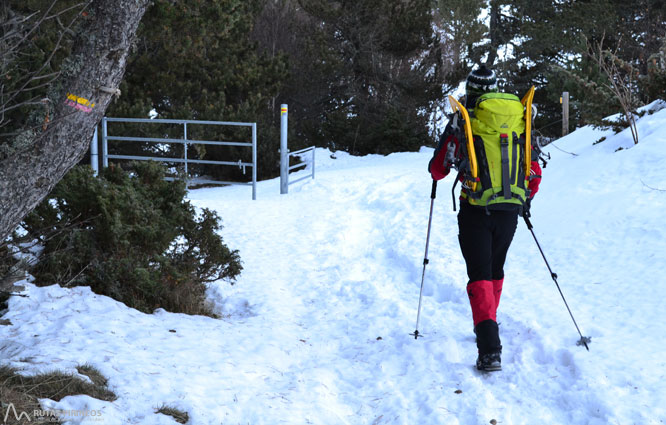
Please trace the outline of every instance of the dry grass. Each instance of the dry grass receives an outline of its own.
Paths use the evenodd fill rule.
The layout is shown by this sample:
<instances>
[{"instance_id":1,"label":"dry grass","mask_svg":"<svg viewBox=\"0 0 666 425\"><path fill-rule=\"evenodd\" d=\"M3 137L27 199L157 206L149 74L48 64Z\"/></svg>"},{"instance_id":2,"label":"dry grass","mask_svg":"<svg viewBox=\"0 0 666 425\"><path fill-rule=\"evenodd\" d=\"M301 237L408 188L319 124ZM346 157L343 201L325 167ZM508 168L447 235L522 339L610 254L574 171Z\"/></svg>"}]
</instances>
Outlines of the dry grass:
<instances>
[{"instance_id":1,"label":"dry grass","mask_svg":"<svg viewBox=\"0 0 666 425\"><path fill-rule=\"evenodd\" d=\"M94 397L104 400L109 401L113 401L117 398L114 394L107 390L108 380L94 367L88 364L86 364L77 367L77 371L82 375L87 376L91 380L93 385L97 388L109 392L104 396L108 398Z\"/></svg>"},{"instance_id":2,"label":"dry grass","mask_svg":"<svg viewBox=\"0 0 666 425\"><path fill-rule=\"evenodd\" d=\"M169 406L164 405L155 411L155 412L173 417L176 421L181 424L185 424L189 421L189 417L188 413Z\"/></svg>"},{"instance_id":3,"label":"dry grass","mask_svg":"<svg viewBox=\"0 0 666 425\"><path fill-rule=\"evenodd\" d=\"M67 396L84 394L105 401L114 401L117 397L106 387L107 381L93 366L85 365L77 368L78 372L90 378L91 382L86 381L75 375L62 373L58 371L31 376L20 375L15 369L7 367L0 367L0 400L2 405L0 411L0 420L4 418L7 407L11 402L17 412L27 412L31 414L35 410L43 409L37 400L44 398L58 401ZM19 425L35 423L24 417L17 422L11 413L10 419ZM61 423L57 422L49 420L49 423Z\"/></svg>"},{"instance_id":4,"label":"dry grass","mask_svg":"<svg viewBox=\"0 0 666 425\"><path fill-rule=\"evenodd\" d=\"M9 385L5 384L4 379L1 378L0 385L0 421L4 419L8 406L11 404L15 407L15 411L19 414L22 412L32 412L41 409L37 397L27 394L19 390L16 390ZM18 420L16 420L12 413L9 413L7 421L14 424L21 425L34 424L30 419L23 416ZM4 374L4 370L0 370L0 373ZM55 424L59 424L61 422L52 422Z\"/></svg>"}]
</instances>

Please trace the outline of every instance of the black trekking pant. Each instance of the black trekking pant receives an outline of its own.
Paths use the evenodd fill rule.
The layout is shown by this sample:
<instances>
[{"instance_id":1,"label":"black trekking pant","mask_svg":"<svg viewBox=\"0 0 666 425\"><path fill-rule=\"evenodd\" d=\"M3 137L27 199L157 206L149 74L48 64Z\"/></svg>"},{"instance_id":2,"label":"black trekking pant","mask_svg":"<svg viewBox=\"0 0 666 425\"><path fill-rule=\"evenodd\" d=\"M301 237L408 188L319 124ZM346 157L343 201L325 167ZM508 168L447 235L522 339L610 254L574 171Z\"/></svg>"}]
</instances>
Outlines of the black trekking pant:
<instances>
[{"instance_id":1,"label":"black trekking pant","mask_svg":"<svg viewBox=\"0 0 666 425\"><path fill-rule=\"evenodd\" d=\"M518 209L506 210L488 210L461 202L458 218L459 232L459 242L466 265L469 283L482 280L496 280L503 279L504 275L503 269L507 253L516 230L517 226Z\"/></svg>"},{"instance_id":2,"label":"black trekking pant","mask_svg":"<svg viewBox=\"0 0 666 425\"><path fill-rule=\"evenodd\" d=\"M477 336L477 346L480 355L499 352L502 350L498 326L495 318L499 294L494 294L493 281L504 279L504 272L503 268L508 250L512 241L517 225L518 210L487 210L482 207L476 207L462 202L458 216L459 232L459 240L462 253L465 260L469 279L467 288L475 324L474 330Z\"/></svg>"}]
</instances>

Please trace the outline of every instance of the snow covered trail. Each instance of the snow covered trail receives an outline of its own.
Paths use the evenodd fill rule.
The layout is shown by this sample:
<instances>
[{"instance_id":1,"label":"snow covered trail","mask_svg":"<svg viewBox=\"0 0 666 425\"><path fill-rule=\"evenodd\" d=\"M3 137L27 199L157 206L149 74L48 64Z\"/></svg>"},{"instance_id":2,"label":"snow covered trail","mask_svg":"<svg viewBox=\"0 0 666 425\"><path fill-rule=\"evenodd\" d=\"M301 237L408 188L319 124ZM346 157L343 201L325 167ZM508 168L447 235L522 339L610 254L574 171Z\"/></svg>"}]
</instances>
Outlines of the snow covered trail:
<instances>
[{"instance_id":1,"label":"snow covered trail","mask_svg":"<svg viewBox=\"0 0 666 425\"><path fill-rule=\"evenodd\" d=\"M530 423L537 417L551 423L593 423L594 417L607 424L609 407L583 381L584 398L568 389L581 373L573 362L579 348L572 345L571 329L564 328L569 337L569 349L557 349L552 354L540 335L519 319L502 318L504 324L512 323L504 334L505 372L495 376L480 375L473 367L476 353L466 292L464 264L458 250L456 217L451 210L450 179L440 183L427 272L421 330L427 337L416 341L408 335L414 329L429 206L430 179L421 172L429 156L425 154L393 154L371 168L362 163L348 168L344 173L319 171L317 179L284 198L284 204L300 205L290 209L281 203L279 212L252 208L252 201L215 201L202 190L191 195L197 204L228 213L225 223L230 228L247 230L226 237L232 246L284 246L262 258L249 255L258 264L245 264L248 269L284 270L282 266L265 267L269 264L288 265L289 275L267 280L282 290L284 281L296 289L300 303L283 306L287 319L309 324L302 337L312 354L299 365L313 379L304 387L306 394L291 393L288 399L308 398L308 405L318 405L317 416L306 418L316 423L488 423L492 418L509 423ZM306 393L324 384L329 398L309 400ZM237 297L250 298L251 282L239 281ZM263 226L253 231L252 222L272 222L269 234ZM524 400L524 394L540 394L540 398ZM322 383L319 374L323 372L331 379ZM264 239L283 234L279 242ZM277 215L275 223L262 214ZM299 237L284 237L294 231ZM248 273L244 278L254 280Z\"/></svg>"},{"instance_id":2,"label":"snow covered trail","mask_svg":"<svg viewBox=\"0 0 666 425\"><path fill-rule=\"evenodd\" d=\"M358 158L317 150L317 178L291 186L289 195L279 195L279 180L260 182L257 201L252 201L247 186L194 190L188 196L195 205L216 210L223 219L225 244L239 251L245 269L233 287L221 281L208 291L222 320L168 313L142 314L83 288L36 287L26 282L28 298L13 297L6 317L13 325L0 327L0 361L29 373L56 368L74 372L76 365L88 363L98 367L119 399L111 404L78 396L44 404L57 409L102 409L104 424L174 424L173 418L154 413L163 404L189 412L190 424L488 424L492 418L503 424L666 424L666 365L663 332L665 286L660 280L666 273L665 194L638 185L641 178L652 186L666 188L666 109L638 122L644 143L631 148L624 133L592 146L603 133L585 128L556 143L558 148L578 153L575 157L555 149L534 207L534 227L583 333L592 337L591 352L575 345L578 335L527 228L521 221L507 261L505 287L498 317L504 349L502 373L482 374L473 369L476 356L463 260L458 248L456 216L451 207L451 176L440 182L435 206L420 328L425 338L413 339L426 236L431 184L425 168L433 150Z\"/></svg>"}]
</instances>

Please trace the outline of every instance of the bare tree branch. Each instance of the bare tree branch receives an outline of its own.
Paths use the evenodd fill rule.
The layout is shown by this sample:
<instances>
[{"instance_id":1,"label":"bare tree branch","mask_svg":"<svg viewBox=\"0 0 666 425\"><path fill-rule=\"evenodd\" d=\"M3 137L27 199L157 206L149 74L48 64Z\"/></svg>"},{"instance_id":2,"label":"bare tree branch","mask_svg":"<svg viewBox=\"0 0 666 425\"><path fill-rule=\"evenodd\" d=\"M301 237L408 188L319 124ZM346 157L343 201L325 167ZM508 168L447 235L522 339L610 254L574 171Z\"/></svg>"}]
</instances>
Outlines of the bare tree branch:
<instances>
[{"instance_id":1,"label":"bare tree branch","mask_svg":"<svg viewBox=\"0 0 666 425\"><path fill-rule=\"evenodd\" d=\"M622 63L622 68L620 67L621 61L616 53L618 52L620 41L614 52L608 49L604 49L604 37L602 36L601 40L596 44L591 47L588 41L588 55L595 60L599 69L607 76L609 81L606 85L619 102L623 110L623 114L629 126L633 138L634 144L638 144L639 138L634 112L636 104L632 87L634 83L634 75L636 72L630 64L626 63Z\"/></svg>"}]
</instances>

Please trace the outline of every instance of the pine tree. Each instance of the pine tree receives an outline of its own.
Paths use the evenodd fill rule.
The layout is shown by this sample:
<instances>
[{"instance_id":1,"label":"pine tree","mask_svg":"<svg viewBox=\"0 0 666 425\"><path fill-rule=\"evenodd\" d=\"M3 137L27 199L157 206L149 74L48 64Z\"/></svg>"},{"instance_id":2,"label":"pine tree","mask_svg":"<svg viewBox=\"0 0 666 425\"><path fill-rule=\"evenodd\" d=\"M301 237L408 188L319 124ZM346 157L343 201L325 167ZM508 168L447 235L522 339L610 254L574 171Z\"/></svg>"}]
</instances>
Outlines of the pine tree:
<instances>
[{"instance_id":1,"label":"pine tree","mask_svg":"<svg viewBox=\"0 0 666 425\"><path fill-rule=\"evenodd\" d=\"M437 0L435 8L435 23L439 29L442 40L442 45L446 51L445 55L453 66L464 71L463 79L469 71L468 61L472 63L479 63L484 50L482 42L489 30L481 19L481 14L486 5L486 0ZM455 79L460 82L460 77Z\"/></svg>"},{"instance_id":2,"label":"pine tree","mask_svg":"<svg viewBox=\"0 0 666 425\"><path fill-rule=\"evenodd\" d=\"M536 127L548 135L556 135L559 130L558 121L561 117L559 101L562 91L569 91L572 97L573 121L580 125L593 122L600 122L601 118L618 111L620 104L604 87L608 84L608 77L603 75L590 57L591 47L603 40L606 48L615 52L617 57L646 77L635 80L636 97L643 103L660 91L660 72L647 75L648 57L657 54L663 40L665 28L663 1L649 0L630 2L615 0L590 0L583 2L534 2L527 0L490 0L489 7L487 42L477 45L478 51L469 57L476 62L484 61L497 70L505 91L523 94L532 84L537 87L535 103L540 107Z\"/></svg>"},{"instance_id":3,"label":"pine tree","mask_svg":"<svg viewBox=\"0 0 666 425\"><path fill-rule=\"evenodd\" d=\"M289 71L279 93L272 99L271 106L275 120L275 126L279 125L279 108L282 103L289 104L289 149L293 151L313 145L329 146L323 139L322 122L332 95L332 89L337 79L344 71L343 59L334 49L329 34L322 30L320 20L305 11L297 0L272 0L266 2L254 25L253 38L258 43L260 50L271 57L282 55L286 57Z\"/></svg>"},{"instance_id":4,"label":"pine tree","mask_svg":"<svg viewBox=\"0 0 666 425\"><path fill-rule=\"evenodd\" d=\"M113 116L128 117L147 117L152 110L161 118L258 122L260 164L259 177L273 176L277 168L273 159L277 154L277 146L269 143L276 141L275 128L270 126L270 100L277 92L286 74L286 62L281 55L270 57L259 54L250 37L255 17L261 9L262 1L222 0L195 1L177 0L156 0L142 20L135 52L129 63L125 79L121 88L124 94L110 112ZM243 148L204 146L194 146L201 159L251 162L251 150ZM189 138L201 140L227 140L250 141L249 131L240 132L230 128L203 129L193 127ZM248 181L238 168L216 166L198 170L218 178ZM169 156L179 155L178 147L172 147L176 151L168 151ZM142 130L130 129L134 131L152 131L144 126ZM161 128L155 131L179 131Z\"/></svg>"},{"instance_id":5,"label":"pine tree","mask_svg":"<svg viewBox=\"0 0 666 425\"><path fill-rule=\"evenodd\" d=\"M380 153L385 154L399 150L414 150L428 141L427 114L434 103L442 97L443 72L439 39L433 32L430 2L425 0L370 0L362 2L344 1L300 0L299 5L318 22L317 38L324 43L318 48L325 53L312 59L319 62L322 58L331 57L330 72L327 76L328 91L316 103L322 108L318 118L320 127L316 144L329 146L356 154Z\"/></svg>"},{"instance_id":6,"label":"pine tree","mask_svg":"<svg viewBox=\"0 0 666 425\"><path fill-rule=\"evenodd\" d=\"M663 64L658 60L662 46L666 41L666 12L661 1L645 0L629 3L614 0L598 1L598 16L606 16L604 25L597 25L582 32L581 57L571 62L564 72L569 81L564 83L574 95L574 105L581 120L580 124L590 123L604 126L603 118L622 110L634 110L639 106L662 96L666 90ZM633 121L628 118L627 126Z\"/></svg>"}]
</instances>

